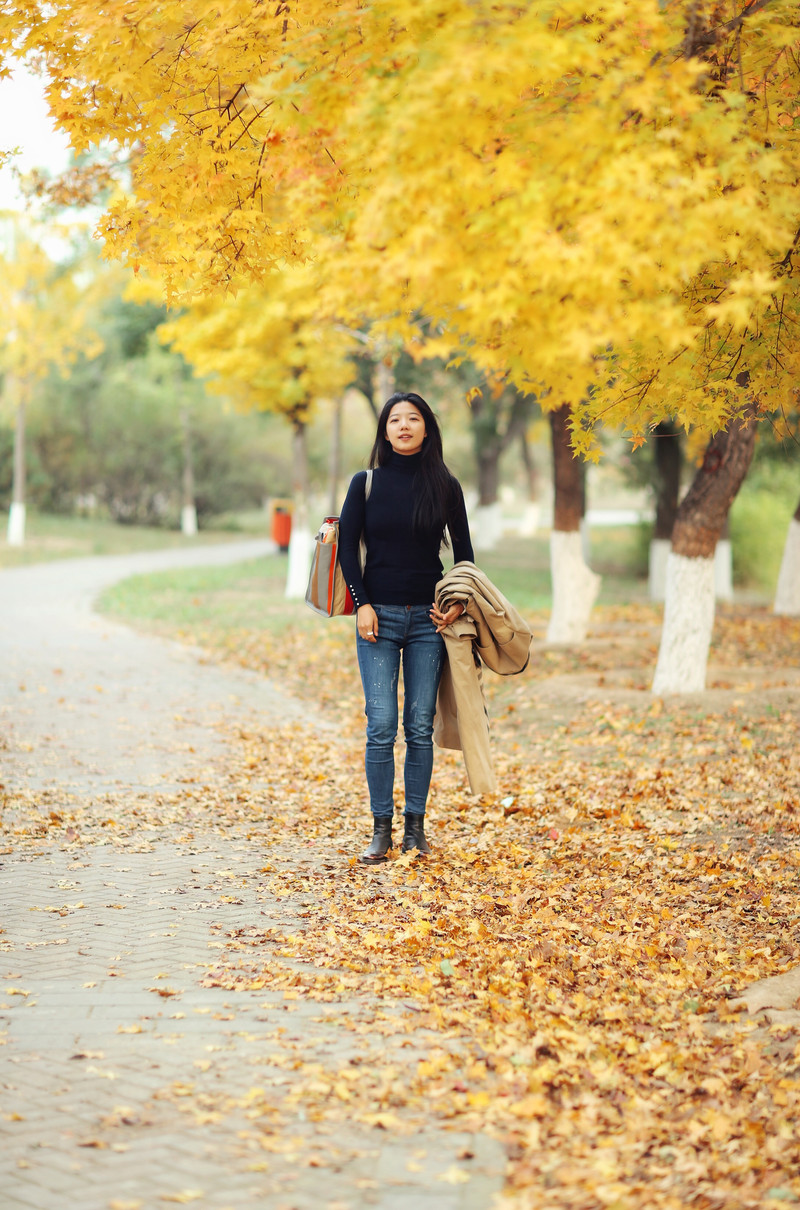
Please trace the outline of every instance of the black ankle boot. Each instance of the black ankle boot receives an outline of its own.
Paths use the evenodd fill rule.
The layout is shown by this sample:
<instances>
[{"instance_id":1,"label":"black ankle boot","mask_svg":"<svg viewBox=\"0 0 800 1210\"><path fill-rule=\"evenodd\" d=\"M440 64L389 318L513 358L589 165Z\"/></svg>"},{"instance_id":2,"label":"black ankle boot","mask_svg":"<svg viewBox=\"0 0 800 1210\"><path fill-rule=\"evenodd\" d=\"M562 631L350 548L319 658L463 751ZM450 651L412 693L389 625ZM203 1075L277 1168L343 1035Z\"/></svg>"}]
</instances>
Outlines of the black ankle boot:
<instances>
[{"instance_id":1,"label":"black ankle boot","mask_svg":"<svg viewBox=\"0 0 800 1210\"><path fill-rule=\"evenodd\" d=\"M410 814L406 813L405 818L405 830L402 845L402 852L408 852L415 849L422 854L427 854L431 851L424 833L424 815Z\"/></svg>"},{"instance_id":2,"label":"black ankle boot","mask_svg":"<svg viewBox=\"0 0 800 1210\"><path fill-rule=\"evenodd\" d=\"M377 864L387 860L387 854L392 846L392 817L374 817L372 841L366 851L358 858L361 862L369 864Z\"/></svg>"}]
</instances>

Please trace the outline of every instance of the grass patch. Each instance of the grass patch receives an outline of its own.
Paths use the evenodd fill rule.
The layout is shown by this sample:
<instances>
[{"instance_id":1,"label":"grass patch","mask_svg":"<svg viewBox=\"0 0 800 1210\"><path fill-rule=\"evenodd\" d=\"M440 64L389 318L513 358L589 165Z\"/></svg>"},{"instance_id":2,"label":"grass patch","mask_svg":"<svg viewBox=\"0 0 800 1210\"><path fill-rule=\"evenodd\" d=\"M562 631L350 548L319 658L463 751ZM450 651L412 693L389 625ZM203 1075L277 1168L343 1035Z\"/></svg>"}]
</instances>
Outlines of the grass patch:
<instances>
[{"instance_id":1,"label":"grass patch","mask_svg":"<svg viewBox=\"0 0 800 1210\"><path fill-rule=\"evenodd\" d=\"M319 632L326 624L307 609L302 601L285 600L286 556L278 554L224 567L192 568L135 576L108 589L100 599L100 609L131 624L216 647L245 632L282 634L289 630ZM494 551L478 554L479 565L514 604L525 613L550 609L549 539L545 536L529 539L505 538ZM608 603L645 598L646 584L635 576L635 535L621 535L616 531L601 530L592 544L598 556L592 562L602 574L605 566L614 569L613 579L605 579L601 601ZM339 629L349 623L337 618L329 626Z\"/></svg>"},{"instance_id":2,"label":"grass patch","mask_svg":"<svg viewBox=\"0 0 800 1210\"><path fill-rule=\"evenodd\" d=\"M180 532L149 527L120 525L107 520L88 518L45 515L29 511L26 523L26 539L23 547L9 546L4 536L0 543L0 568L32 564L50 560L105 555L119 555L161 549L193 547L200 543L217 543L231 540L231 531L204 530L196 537L186 537ZM264 513L261 531L257 529L254 520L248 516L238 531L247 536L268 536L268 519Z\"/></svg>"},{"instance_id":3,"label":"grass patch","mask_svg":"<svg viewBox=\"0 0 800 1210\"><path fill-rule=\"evenodd\" d=\"M314 617L302 602L285 600L286 555L277 554L228 566L191 568L133 576L108 589L99 600L98 609L128 623L139 625L160 633L185 635L189 633L196 638L213 633L223 635L244 630L255 631L267 629L279 633L289 627L314 621Z\"/></svg>"},{"instance_id":4,"label":"grass patch","mask_svg":"<svg viewBox=\"0 0 800 1210\"><path fill-rule=\"evenodd\" d=\"M259 569L240 578L236 568L165 573L163 577L140 577L136 586L113 597L108 593L109 610L130 621L189 624L191 619L202 620L209 611L208 622L225 627L264 624L263 611L277 624L277 614L285 614L285 625L306 612L300 603L287 603L284 597L285 556L276 556L274 561L259 562ZM266 511L255 511L216 518L213 527L192 538L173 531L149 527L120 525L103 519L28 514L24 547L11 547L0 538L0 568L58 559L123 554L228 541L237 533L244 537L269 537L270 520ZM524 611L540 611L551 607L549 535L541 534L531 538L505 537L494 551L477 553L477 563L517 607ZM592 529L590 541L590 564L603 578L599 602L612 604L646 598L646 545L637 526ZM210 600L193 600L210 595Z\"/></svg>"},{"instance_id":5,"label":"grass patch","mask_svg":"<svg viewBox=\"0 0 800 1210\"><path fill-rule=\"evenodd\" d=\"M531 538L505 537L494 550L475 554L477 563L511 602L524 612L549 610L551 602L550 549L549 534L540 534ZM597 527L591 531L589 564L603 579L598 603L609 604L647 600L647 555L639 526Z\"/></svg>"}]
</instances>

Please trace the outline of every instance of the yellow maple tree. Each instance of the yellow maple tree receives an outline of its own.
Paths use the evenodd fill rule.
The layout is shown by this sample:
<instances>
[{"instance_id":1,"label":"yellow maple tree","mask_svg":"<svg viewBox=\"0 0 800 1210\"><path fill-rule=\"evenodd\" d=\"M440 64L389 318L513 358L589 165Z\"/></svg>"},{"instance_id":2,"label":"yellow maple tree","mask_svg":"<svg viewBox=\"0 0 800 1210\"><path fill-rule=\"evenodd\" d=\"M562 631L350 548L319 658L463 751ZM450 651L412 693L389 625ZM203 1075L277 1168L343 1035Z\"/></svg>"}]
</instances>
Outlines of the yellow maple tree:
<instances>
[{"instance_id":1,"label":"yellow maple tree","mask_svg":"<svg viewBox=\"0 0 800 1210\"><path fill-rule=\"evenodd\" d=\"M99 9L87 0L28 1L0 19L2 45L42 55L49 69L52 112L78 151L112 139L131 186L111 201L100 226L110 253L159 270L173 295L258 279L277 261L313 258L319 281L331 283L347 315L386 317L411 341L419 315L438 325L445 346L466 349L485 370L509 372L519 388L549 386L553 403L569 402L576 411L575 445L589 452L596 420L626 425L636 440L666 412L713 430L746 403L738 375L747 370L747 391L772 404L794 386L797 304L792 268L798 225L797 13L795 0L592 0L545 0L528 6L484 0L312 0L300 9L234 0L113 0Z\"/></svg>"},{"instance_id":2,"label":"yellow maple tree","mask_svg":"<svg viewBox=\"0 0 800 1210\"><path fill-rule=\"evenodd\" d=\"M262 284L248 286L234 295L205 295L195 300L178 315L160 326L159 337L184 356L211 391L227 395L238 407L278 412L296 426L306 425L316 400L337 396L351 382L354 370L347 356L356 347L353 335L320 314L313 267L306 265L277 269Z\"/></svg>"},{"instance_id":3,"label":"yellow maple tree","mask_svg":"<svg viewBox=\"0 0 800 1210\"><path fill-rule=\"evenodd\" d=\"M24 542L25 518L25 429L26 411L34 385L53 371L66 375L78 355L97 356L103 345L87 318L107 275L94 274L85 256L69 254L66 231L60 232L60 260L50 253L42 240L43 232L17 216L8 215L4 221L4 246L0 252L0 370L5 408L13 414L15 424L13 490L8 533L11 544L20 545ZM48 233L51 243L58 234L51 228Z\"/></svg>"},{"instance_id":4,"label":"yellow maple tree","mask_svg":"<svg viewBox=\"0 0 800 1210\"><path fill-rule=\"evenodd\" d=\"M308 574L308 550L307 509L309 489L307 426L316 405L324 399L337 399L357 373L349 355L357 348L356 335L322 314L312 265L285 265L261 283L242 288L235 296L207 295L196 299L182 314L159 327L159 337L186 358L211 391L224 395L240 408L271 411L285 416L293 431L293 471L294 519L287 585L287 595L302 595Z\"/></svg>"}]
</instances>

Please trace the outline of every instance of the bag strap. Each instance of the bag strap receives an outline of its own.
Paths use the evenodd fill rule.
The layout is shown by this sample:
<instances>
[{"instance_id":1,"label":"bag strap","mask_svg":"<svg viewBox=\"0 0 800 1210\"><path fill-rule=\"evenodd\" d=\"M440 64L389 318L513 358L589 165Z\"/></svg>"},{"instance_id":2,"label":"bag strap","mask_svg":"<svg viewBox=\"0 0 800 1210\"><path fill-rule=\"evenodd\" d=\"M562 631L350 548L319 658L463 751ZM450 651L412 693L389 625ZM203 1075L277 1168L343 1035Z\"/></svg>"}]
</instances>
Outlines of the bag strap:
<instances>
[{"instance_id":1,"label":"bag strap","mask_svg":"<svg viewBox=\"0 0 800 1210\"><path fill-rule=\"evenodd\" d=\"M362 572L362 574L366 563L366 544L363 529L359 543L359 560ZM373 477L373 469L369 468L366 472L365 487L365 502L368 500L371 492Z\"/></svg>"}]
</instances>

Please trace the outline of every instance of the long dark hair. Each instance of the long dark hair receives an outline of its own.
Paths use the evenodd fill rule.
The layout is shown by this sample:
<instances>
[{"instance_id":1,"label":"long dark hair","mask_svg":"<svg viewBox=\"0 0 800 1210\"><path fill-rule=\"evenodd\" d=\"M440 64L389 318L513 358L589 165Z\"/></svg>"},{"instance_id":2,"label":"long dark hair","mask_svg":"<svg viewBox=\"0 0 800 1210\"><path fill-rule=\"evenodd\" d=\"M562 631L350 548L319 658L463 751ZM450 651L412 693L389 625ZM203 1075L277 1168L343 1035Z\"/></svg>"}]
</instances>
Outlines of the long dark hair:
<instances>
[{"instance_id":1,"label":"long dark hair","mask_svg":"<svg viewBox=\"0 0 800 1210\"><path fill-rule=\"evenodd\" d=\"M396 392L385 402L379 417L376 436L370 455L369 466L373 468L384 466L394 453L386 434L387 422L393 407L398 403L408 401L422 414L426 430L421 451L421 460L414 479L414 496L413 531L416 536L426 536L433 533L446 543L445 528L449 523L456 498L454 479L444 462L441 433L438 422L430 406L419 394L412 392Z\"/></svg>"}]
</instances>

